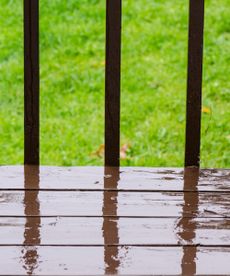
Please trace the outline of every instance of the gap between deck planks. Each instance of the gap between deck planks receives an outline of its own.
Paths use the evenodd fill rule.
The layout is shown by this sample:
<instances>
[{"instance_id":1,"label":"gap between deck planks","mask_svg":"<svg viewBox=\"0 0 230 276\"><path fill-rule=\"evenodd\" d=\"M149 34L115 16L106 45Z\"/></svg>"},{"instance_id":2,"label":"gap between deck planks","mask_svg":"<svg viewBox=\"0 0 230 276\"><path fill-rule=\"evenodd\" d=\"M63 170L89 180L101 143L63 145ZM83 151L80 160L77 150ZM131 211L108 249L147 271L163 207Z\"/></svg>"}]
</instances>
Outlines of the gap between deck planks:
<instances>
[{"instance_id":1,"label":"gap between deck planks","mask_svg":"<svg viewBox=\"0 0 230 276\"><path fill-rule=\"evenodd\" d=\"M158 274L171 275L175 274L190 275L204 274L209 275L230 275L230 266L228 260L230 256L230 183L229 170L199 170L192 168L184 170L178 169L120 168L78 168L40 167L33 166L13 167L0 167L0 253L2 257L0 261L0 275L95 275L112 274L151 275Z\"/></svg>"}]
</instances>

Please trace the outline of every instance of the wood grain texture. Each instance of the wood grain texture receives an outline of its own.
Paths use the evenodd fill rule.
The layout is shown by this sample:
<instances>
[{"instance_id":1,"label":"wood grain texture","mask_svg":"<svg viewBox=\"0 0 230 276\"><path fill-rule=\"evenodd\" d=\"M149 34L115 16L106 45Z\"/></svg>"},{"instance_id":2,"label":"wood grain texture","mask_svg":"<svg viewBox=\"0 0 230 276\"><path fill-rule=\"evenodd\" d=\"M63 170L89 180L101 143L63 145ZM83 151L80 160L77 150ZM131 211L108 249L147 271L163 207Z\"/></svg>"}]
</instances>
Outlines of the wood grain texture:
<instances>
[{"instance_id":1,"label":"wood grain texture","mask_svg":"<svg viewBox=\"0 0 230 276\"><path fill-rule=\"evenodd\" d=\"M104 275L105 272L109 275L116 273L120 275L212 275L230 275L230 266L229 262L230 256L230 248L214 248L210 247L206 248L194 247L131 247L127 246L121 247L64 247L39 247L34 246L30 247L9 247L0 247L0 268L1 266L0 275L29 275L31 274L40 275ZM112 259L117 258L116 263L112 262L105 262ZM194 254L196 257L194 261Z\"/></svg>"},{"instance_id":2,"label":"wood grain texture","mask_svg":"<svg viewBox=\"0 0 230 276\"><path fill-rule=\"evenodd\" d=\"M135 167L109 168L105 171L103 167L54 167L18 166L0 166L0 190L19 189L23 190L27 189L54 190L92 190L101 191L105 190L132 191L197 191L230 192L230 170L209 169L198 171L194 168L186 169L186 176L183 169L169 168L149 168Z\"/></svg>"},{"instance_id":3,"label":"wood grain texture","mask_svg":"<svg viewBox=\"0 0 230 276\"><path fill-rule=\"evenodd\" d=\"M230 218L230 193L204 193L190 192L186 193L176 192L158 192L150 193L144 192L118 192L113 191L97 192L83 192L77 191L73 192L49 191L0 191L0 212L1 216L22 216L26 215L57 216L114 216L115 206L117 209L115 216L130 216L134 217L138 216L147 217L178 217L183 215L190 217L221 217ZM28 210L25 215L25 203ZM39 211L37 205L39 202Z\"/></svg>"},{"instance_id":4,"label":"wood grain texture","mask_svg":"<svg viewBox=\"0 0 230 276\"><path fill-rule=\"evenodd\" d=\"M41 217L30 217L22 218L6 217L0 219L0 245L25 245L29 246L36 245L107 245L127 245L175 246L184 245L217 246L230 246L230 219L218 218L185 218L181 217L175 218L118 218L114 217L98 218L91 218Z\"/></svg>"},{"instance_id":5,"label":"wood grain texture","mask_svg":"<svg viewBox=\"0 0 230 276\"><path fill-rule=\"evenodd\" d=\"M203 51L203 40L204 18L204 0L190 0L189 15L189 25L188 60L188 68L187 91L187 102L186 125L186 135L185 158L185 166L199 166L200 160L200 138L201 116L202 87L202 73Z\"/></svg>"},{"instance_id":6,"label":"wood grain texture","mask_svg":"<svg viewBox=\"0 0 230 276\"><path fill-rule=\"evenodd\" d=\"M24 164L37 165L39 164L39 0L24 0Z\"/></svg>"},{"instance_id":7,"label":"wood grain texture","mask_svg":"<svg viewBox=\"0 0 230 276\"><path fill-rule=\"evenodd\" d=\"M107 0L106 3L106 58L105 81L105 162L105 166L119 166L120 154L120 78L121 56L121 24L122 2L121 0Z\"/></svg>"}]
</instances>

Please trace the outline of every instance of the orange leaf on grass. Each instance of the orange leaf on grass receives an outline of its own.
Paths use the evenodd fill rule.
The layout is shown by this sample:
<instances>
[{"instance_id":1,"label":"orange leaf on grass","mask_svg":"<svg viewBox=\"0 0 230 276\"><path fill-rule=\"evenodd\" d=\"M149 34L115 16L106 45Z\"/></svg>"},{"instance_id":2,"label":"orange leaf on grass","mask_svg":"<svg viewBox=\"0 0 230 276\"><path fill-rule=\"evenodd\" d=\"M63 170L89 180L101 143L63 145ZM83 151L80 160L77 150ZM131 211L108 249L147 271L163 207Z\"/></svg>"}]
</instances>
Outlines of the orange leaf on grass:
<instances>
[{"instance_id":1,"label":"orange leaf on grass","mask_svg":"<svg viewBox=\"0 0 230 276\"><path fill-rule=\"evenodd\" d=\"M127 144L123 144L120 150L120 158L123 160L127 159L127 154L130 148L130 145L126 143Z\"/></svg>"},{"instance_id":2,"label":"orange leaf on grass","mask_svg":"<svg viewBox=\"0 0 230 276\"><path fill-rule=\"evenodd\" d=\"M205 113L210 114L211 113L211 109L209 107L203 106L202 109L202 113Z\"/></svg>"},{"instance_id":3,"label":"orange leaf on grass","mask_svg":"<svg viewBox=\"0 0 230 276\"><path fill-rule=\"evenodd\" d=\"M127 154L130 148L130 145L128 143L121 145L120 154L120 158L123 160L127 159ZM91 154L98 157L101 158L104 156L105 146L104 144L101 144L96 151Z\"/></svg>"},{"instance_id":4,"label":"orange leaf on grass","mask_svg":"<svg viewBox=\"0 0 230 276\"><path fill-rule=\"evenodd\" d=\"M101 144L98 149L94 152L91 154L93 155L101 158L102 157L104 156L104 148L105 148L104 144Z\"/></svg>"}]
</instances>

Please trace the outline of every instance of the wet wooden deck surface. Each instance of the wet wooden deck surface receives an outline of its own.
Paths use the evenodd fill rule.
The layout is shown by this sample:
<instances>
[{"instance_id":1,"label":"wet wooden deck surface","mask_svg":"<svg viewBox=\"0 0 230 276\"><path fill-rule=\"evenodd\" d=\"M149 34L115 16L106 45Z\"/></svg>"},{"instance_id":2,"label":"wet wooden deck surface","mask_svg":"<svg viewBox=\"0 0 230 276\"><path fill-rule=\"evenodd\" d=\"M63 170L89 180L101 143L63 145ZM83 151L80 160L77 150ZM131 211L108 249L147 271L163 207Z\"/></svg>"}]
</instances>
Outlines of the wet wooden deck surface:
<instances>
[{"instance_id":1,"label":"wet wooden deck surface","mask_svg":"<svg viewBox=\"0 0 230 276\"><path fill-rule=\"evenodd\" d=\"M109 275L113 274L126 275L230 275L230 170L198 170L194 168L185 169L124 168L76 167L72 168L54 167L10 167L2 166L0 170L0 275Z\"/></svg>"}]
</instances>

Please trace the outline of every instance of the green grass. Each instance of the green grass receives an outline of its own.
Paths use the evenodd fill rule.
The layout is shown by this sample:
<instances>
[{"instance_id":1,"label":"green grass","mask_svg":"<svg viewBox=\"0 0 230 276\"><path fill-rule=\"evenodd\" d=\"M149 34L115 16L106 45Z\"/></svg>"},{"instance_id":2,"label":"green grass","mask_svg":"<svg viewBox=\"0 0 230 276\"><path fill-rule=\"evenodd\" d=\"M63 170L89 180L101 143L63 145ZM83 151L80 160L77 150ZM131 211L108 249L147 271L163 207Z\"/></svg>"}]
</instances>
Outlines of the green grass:
<instances>
[{"instance_id":1,"label":"green grass","mask_svg":"<svg viewBox=\"0 0 230 276\"><path fill-rule=\"evenodd\" d=\"M184 157L185 99L186 91L188 1L174 0L123 0L122 90L121 131L121 144L131 144L126 160L122 160L122 165L145 166L182 166ZM93 154L103 142L104 110L104 63L105 17L105 0L42 0L40 6L41 94L41 163L48 165L103 165L103 159ZM230 29L229 10L230 0L206 0L205 36L203 90L203 106L209 108L211 112L202 114L202 132L201 163L202 167L230 167L230 89L229 85L230 73L229 69ZM0 164L23 164L23 67L22 0L1 0L0 22L1 26L0 37Z\"/></svg>"}]
</instances>

